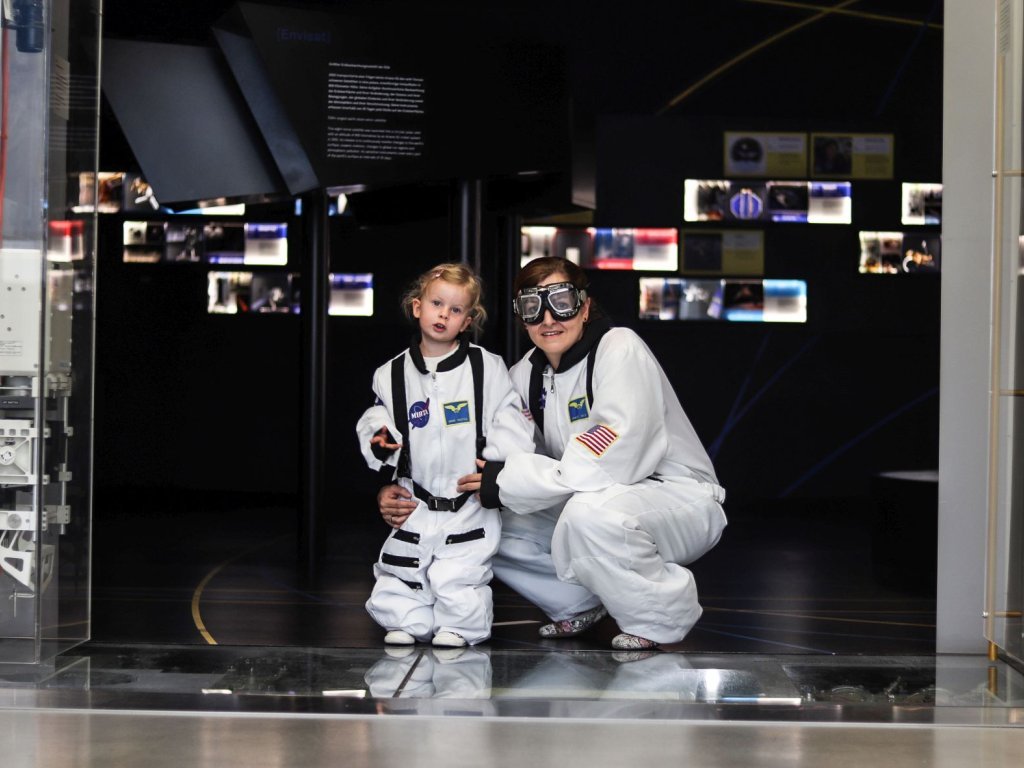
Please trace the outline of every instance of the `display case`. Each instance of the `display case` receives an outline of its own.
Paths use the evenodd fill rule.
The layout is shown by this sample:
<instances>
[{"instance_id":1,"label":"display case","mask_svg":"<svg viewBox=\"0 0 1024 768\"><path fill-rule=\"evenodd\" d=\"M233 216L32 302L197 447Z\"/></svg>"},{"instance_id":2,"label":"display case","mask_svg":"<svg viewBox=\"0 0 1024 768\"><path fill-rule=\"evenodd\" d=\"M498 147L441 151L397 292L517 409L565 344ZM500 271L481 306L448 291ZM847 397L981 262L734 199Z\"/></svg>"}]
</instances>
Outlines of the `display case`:
<instances>
[{"instance_id":1,"label":"display case","mask_svg":"<svg viewBox=\"0 0 1024 768\"><path fill-rule=\"evenodd\" d=\"M4 0L0 45L3 64L0 237L0 663L43 664L90 637L90 621L95 234L95 211L72 211L79 203L78 175L91 172L96 179L100 0Z\"/></svg>"}]
</instances>

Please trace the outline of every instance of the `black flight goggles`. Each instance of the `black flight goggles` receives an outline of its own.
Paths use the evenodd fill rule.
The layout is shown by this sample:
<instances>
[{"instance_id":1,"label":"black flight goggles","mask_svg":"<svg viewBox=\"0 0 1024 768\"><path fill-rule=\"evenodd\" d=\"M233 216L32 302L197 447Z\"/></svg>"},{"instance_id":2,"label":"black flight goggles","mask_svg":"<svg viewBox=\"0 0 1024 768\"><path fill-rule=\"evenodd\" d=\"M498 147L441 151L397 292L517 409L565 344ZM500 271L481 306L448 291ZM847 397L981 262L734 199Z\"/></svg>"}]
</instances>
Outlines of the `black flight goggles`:
<instances>
[{"instance_id":1,"label":"black flight goggles","mask_svg":"<svg viewBox=\"0 0 1024 768\"><path fill-rule=\"evenodd\" d=\"M554 319L561 321L569 320L578 314L586 299L586 291L578 289L572 282L562 282L552 284L522 289L513 300L513 310L524 323L532 325L542 323L545 307L550 311Z\"/></svg>"}]
</instances>

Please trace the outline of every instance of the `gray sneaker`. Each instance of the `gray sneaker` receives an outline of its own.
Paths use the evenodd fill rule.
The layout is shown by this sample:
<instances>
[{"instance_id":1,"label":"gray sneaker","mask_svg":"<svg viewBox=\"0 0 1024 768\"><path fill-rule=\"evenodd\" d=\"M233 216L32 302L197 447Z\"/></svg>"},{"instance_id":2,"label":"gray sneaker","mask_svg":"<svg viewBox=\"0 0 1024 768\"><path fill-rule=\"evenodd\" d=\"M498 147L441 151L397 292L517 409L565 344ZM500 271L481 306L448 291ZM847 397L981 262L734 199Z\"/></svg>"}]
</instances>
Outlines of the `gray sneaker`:
<instances>
[{"instance_id":1,"label":"gray sneaker","mask_svg":"<svg viewBox=\"0 0 1024 768\"><path fill-rule=\"evenodd\" d=\"M544 625L539 628L539 635L543 638L560 638L576 636L588 630L607 615L607 611L602 605L581 613L569 619L559 621Z\"/></svg>"}]
</instances>

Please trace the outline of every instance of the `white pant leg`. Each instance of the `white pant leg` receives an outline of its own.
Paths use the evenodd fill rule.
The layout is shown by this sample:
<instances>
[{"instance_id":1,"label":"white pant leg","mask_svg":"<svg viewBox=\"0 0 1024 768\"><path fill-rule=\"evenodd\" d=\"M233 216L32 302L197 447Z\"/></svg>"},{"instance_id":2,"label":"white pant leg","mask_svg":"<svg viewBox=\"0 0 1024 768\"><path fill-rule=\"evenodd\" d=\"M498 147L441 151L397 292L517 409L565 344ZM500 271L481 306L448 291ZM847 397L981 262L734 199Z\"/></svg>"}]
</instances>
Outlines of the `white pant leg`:
<instances>
[{"instance_id":1,"label":"white pant leg","mask_svg":"<svg viewBox=\"0 0 1024 768\"><path fill-rule=\"evenodd\" d=\"M410 517L401 531L393 531L383 545L378 561L374 566L375 585L365 606L370 615L379 625L388 630L399 629L404 630L420 641L427 641L433 636L434 620L433 602L434 598L427 576L427 568L431 559L426 541L404 541L398 538L426 526L425 517L431 514L422 504ZM384 562L392 558L410 558L417 561L416 565Z\"/></svg>"},{"instance_id":2,"label":"white pant leg","mask_svg":"<svg viewBox=\"0 0 1024 768\"><path fill-rule=\"evenodd\" d=\"M433 680L434 672L434 662L429 653L414 651L410 648L410 653L402 658L385 656L371 666L364 676L370 695L376 698L432 698L436 692Z\"/></svg>"},{"instance_id":3,"label":"white pant leg","mask_svg":"<svg viewBox=\"0 0 1024 768\"><path fill-rule=\"evenodd\" d=\"M457 649L451 657L434 649L434 665L433 682L435 690L434 698L463 699L491 699L492 669L490 656L482 650L469 648ZM488 711L481 711L480 714L493 714L493 709L487 707Z\"/></svg>"},{"instance_id":4,"label":"white pant leg","mask_svg":"<svg viewBox=\"0 0 1024 768\"><path fill-rule=\"evenodd\" d=\"M539 608L553 620L560 621L595 607L601 602L590 590L578 584L564 582L558 578L551 554L551 540L560 512L557 508L526 515L520 515L507 510L502 511L502 534L500 548L493 561L494 573L500 580Z\"/></svg>"},{"instance_id":5,"label":"white pant leg","mask_svg":"<svg viewBox=\"0 0 1024 768\"><path fill-rule=\"evenodd\" d=\"M702 614L692 573L680 564L693 562L716 544L726 523L724 513L708 487L690 479L667 479L663 481L645 480L633 486L616 486L597 493L578 493L566 503L552 537L552 556L559 578L584 585L598 596L623 631L662 643L677 642L687 634Z\"/></svg>"},{"instance_id":6,"label":"white pant leg","mask_svg":"<svg viewBox=\"0 0 1024 768\"><path fill-rule=\"evenodd\" d=\"M490 637L493 620L493 601L489 583L492 577L491 561L499 546L501 521L498 511L482 509L476 499L470 499L457 513L446 513L451 519L445 522L440 532L432 538L433 560L427 568L426 576L435 600L433 610L434 632L449 631L461 635L470 645L482 642Z\"/></svg>"}]
</instances>

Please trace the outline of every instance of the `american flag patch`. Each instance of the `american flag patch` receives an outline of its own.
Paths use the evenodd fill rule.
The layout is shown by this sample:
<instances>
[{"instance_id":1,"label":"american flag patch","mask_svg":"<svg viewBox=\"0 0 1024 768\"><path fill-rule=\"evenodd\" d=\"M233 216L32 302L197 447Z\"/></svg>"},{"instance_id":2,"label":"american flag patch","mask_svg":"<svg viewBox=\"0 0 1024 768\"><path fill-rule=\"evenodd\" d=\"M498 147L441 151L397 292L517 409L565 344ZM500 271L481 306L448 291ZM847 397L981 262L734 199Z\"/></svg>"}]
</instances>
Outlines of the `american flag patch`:
<instances>
[{"instance_id":1,"label":"american flag patch","mask_svg":"<svg viewBox=\"0 0 1024 768\"><path fill-rule=\"evenodd\" d=\"M575 440L581 443L597 456L601 456L606 451L609 446L617 440L618 436L612 429L604 425L599 424L576 436Z\"/></svg>"}]
</instances>

